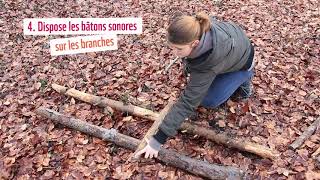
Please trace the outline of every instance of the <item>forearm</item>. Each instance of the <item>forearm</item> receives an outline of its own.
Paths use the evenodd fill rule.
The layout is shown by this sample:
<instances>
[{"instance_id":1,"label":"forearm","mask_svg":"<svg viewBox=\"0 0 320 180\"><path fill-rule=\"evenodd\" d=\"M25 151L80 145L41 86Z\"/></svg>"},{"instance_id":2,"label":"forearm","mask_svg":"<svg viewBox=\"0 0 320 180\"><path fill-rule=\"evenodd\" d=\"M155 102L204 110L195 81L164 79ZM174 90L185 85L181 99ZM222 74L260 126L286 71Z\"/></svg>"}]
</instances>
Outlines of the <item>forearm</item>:
<instances>
[{"instance_id":1,"label":"forearm","mask_svg":"<svg viewBox=\"0 0 320 180\"><path fill-rule=\"evenodd\" d=\"M200 73L191 75L190 81L178 100L172 107L168 113L165 117L159 128L157 132L153 137L158 141L163 144L169 136L170 137L177 135L177 129L179 129L184 120L190 116L195 110L199 105L206 94L208 89L215 77L214 71L209 73L203 73L205 74Z\"/></svg>"},{"instance_id":2,"label":"forearm","mask_svg":"<svg viewBox=\"0 0 320 180\"><path fill-rule=\"evenodd\" d=\"M177 128L178 130L183 122L183 121L191 115L199 105L201 101L205 94L205 93L201 94L196 100L194 97L190 97L184 93L185 94L182 94L178 101L172 107L168 113L165 117L157 132L154 136L155 139L163 145L166 141L168 137L176 136L177 132Z\"/></svg>"}]
</instances>

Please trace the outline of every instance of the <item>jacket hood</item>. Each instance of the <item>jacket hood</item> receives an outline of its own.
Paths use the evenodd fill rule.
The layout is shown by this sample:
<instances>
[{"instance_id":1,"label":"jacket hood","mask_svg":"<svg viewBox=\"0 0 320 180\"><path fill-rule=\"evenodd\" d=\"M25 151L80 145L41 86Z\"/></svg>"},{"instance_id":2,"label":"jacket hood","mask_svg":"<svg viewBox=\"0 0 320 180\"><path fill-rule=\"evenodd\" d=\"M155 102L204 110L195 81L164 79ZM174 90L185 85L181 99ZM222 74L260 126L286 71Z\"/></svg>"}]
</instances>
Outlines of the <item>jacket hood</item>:
<instances>
[{"instance_id":1,"label":"jacket hood","mask_svg":"<svg viewBox=\"0 0 320 180\"><path fill-rule=\"evenodd\" d=\"M204 33L201 38L199 42L198 46L197 46L193 49L188 57L189 58L193 59L198 57L206 52L211 49L212 49L213 45L213 39L211 31L210 33L211 28L210 30Z\"/></svg>"}]
</instances>

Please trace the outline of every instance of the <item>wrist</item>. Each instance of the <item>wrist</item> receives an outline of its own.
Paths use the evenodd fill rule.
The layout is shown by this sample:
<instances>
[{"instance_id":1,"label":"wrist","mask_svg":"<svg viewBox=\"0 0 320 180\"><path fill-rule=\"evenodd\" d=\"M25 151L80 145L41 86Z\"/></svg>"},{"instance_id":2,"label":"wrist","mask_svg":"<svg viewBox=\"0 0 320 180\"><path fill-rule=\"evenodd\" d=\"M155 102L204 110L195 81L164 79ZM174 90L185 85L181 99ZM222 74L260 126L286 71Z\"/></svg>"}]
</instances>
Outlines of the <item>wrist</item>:
<instances>
[{"instance_id":1,"label":"wrist","mask_svg":"<svg viewBox=\"0 0 320 180\"><path fill-rule=\"evenodd\" d=\"M157 133L154 135L153 136L154 139L157 140L160 144L164 144L166 141L168 137L161 129L158 129Z\"/></svg>"},{"instance_id":2,"label":"wrist","mask_svg":"<svg viewBox=\"0 0 320 180\"><path fill-rule=\"evenodd\" d=\"M150 146L154 149L158 151L160 150L162 144L157 141L154 137L151 137L149 140L148 145L149 143L149 147Z\"/></svg>"}]
</instances>

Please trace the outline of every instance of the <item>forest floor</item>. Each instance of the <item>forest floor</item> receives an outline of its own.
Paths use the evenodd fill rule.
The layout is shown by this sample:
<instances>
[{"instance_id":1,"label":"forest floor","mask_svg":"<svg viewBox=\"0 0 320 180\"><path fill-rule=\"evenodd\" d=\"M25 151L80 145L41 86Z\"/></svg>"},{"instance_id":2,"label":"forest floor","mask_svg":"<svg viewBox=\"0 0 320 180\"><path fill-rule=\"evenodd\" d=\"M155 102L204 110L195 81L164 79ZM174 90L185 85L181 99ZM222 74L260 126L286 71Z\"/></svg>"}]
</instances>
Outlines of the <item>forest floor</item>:
<instances>
[{"instance_id":1,"label":"forest floor","mask_svg":"<svg viewBox=\"0 0 320 180\"><path fill-rule=\"evenodd\" d=\"M164 165L157 160L135 166L124 164L131 152L125 149L67 128L55 125L49 120L35 114L34 109L44 106L106 128L115 128L124 134L141 139L153 122L116 111L113 115L105 114L103 109L57 93L51 88L51 84L55 83L96 95L105 96L115 100L128 101L136 105L159 111L165 106L170 96L178 97L186 82L182 74L183 67L181 62L177 62L166 75L161 72L174 56L166 44L165 35L169 20L175 11L181 11L187 14L203 11L215 16L220 20L229 20L241 25L256 46L255 57L254 96L247 102L236 102L230 101L222 108L215 110L199 108L199 119L194 122L209 128L209 123L216 125L219 130L271 148L281 153L280 158L273 161L213 143L205 139L182 133L169 140L164 146L194 158L218 164L239 167L248 173L247 179L320 179L320 175L311 156L320 146L319 129L298 150L291 150L287 147L314 121L320 116L320 74L319 49L320 45L319 2L315 0L278 1L271 0L221 1L178 1L174 0L162 1L102 1L77 1L0 1L1 24L0 65L0 179L70 179L93 178L102 179L106 177L117 179L122 178L143 179L195 179L199 178L182 170ZM27 36L23 34L22 23L24 18L71 17L91 18L128 17L143 17L143 34L119 35L118 50L50 57L49 40L63 36Z\"/></svg>"}]
</instances>

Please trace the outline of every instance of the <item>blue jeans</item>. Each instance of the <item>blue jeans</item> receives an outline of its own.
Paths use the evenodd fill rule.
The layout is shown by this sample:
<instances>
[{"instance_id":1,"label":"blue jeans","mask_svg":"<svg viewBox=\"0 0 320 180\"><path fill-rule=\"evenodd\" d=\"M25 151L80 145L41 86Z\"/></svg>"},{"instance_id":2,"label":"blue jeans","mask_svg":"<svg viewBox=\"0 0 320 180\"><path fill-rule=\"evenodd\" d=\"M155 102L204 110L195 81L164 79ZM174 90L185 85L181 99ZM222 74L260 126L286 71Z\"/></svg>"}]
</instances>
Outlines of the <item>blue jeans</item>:
<instances>
[{"instance_id":1,"label":"blue jeans","mask_svg":"<svg viewBox=\"0 0 320 180\"><path fill-rule=\"evenodd\" d=\"M215 108L217 107L229 99L232 94L242 85L242 86L246 86L250 85L252 77L254 73L254 47L255 46L251 45L251 50L247 62L243 68L244 70L222 74L217 75L213 82L208 90L207 94L202 101L200 105L204 107L211 108Z\"/></svg>"},{"instance_id":2,"label":"blue jeans","mask_svg":"<svg viewBox=\"0 0 320 180\"><path fill-rule=\"evenodd\" d=\"M215 108L217 107L229 99L229 98L238 88L241 85L246 82L251 81L253 74L253 70L249 70L251 71L239 71L222 74L216 76L209 89L201 104L200 105L207 108Z\"/></svg>"}]
</instances>

